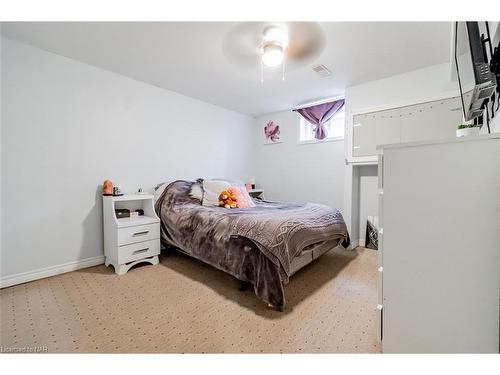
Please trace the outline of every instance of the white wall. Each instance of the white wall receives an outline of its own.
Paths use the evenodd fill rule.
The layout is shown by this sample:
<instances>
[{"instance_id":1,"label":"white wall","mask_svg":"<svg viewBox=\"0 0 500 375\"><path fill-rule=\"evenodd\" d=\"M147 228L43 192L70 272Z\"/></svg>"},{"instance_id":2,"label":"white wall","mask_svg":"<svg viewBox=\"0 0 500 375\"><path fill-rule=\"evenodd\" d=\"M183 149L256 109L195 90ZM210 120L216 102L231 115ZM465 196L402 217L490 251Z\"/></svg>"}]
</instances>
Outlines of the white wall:
<instances>
[{"instance_id":1,"label":"white wall","mask_svg":"<svg viewBox=\"0 0 500 375\"><path fill-rule=\"evenodd\" d=\"M79 62L4 38L3 42L2 89L3 123L2 154L3 226L2 277L103 255L102 208L99 186L106 177L121 185L125 192L134 192L139 186L149 190L157 183L174 179L223 176L245 180L254 174L252 156L254 131L252 118L137 81Z\"/></svg>"},{"instance_id":2,"label":"white wall","mask_svg":"<svg viewBox=\"0 0 500 375\"><path fill-rule=\"evenodd\" d=\"M363 111L368 112L373 109L396 107L428 101L459 95L458 86L458 82L450 80L450 75L451 67L449 63L444 63L393 76L383 79L369 82L346 88L346 111L356 112Z\"/></svg>"},{"instance_id":3,"label":"white wall","mask_svg":"<svg viewBox=\"0 0 500 375\"><path fill-rule=\"evenodd\" d=\"M458 82L450 80L451 64L444 63L370 82L346 88L346 122L352 122L352 114L357 113L397 107L459 95ZM363 241L365 236L366 216L376 214L378 205L377 196L376 174L371 170L363 167L348 165L346 169L345 202L345 217L351 232L351 236L353 240L359 239ZM349 179L354 179L351 184Z\"/></svg>"},{"instance_id":4,"label":"white wall","mask_svg":"<svg viewBox=\"0 0 500 375\"><path fill-rule=\"evenodd\" d=\"M497 46L500 41L500 22L498 21L490 21L489 24L490 30L490 34L492 38L493 42L493 47Z\"/></svg>"},{"instance_id":5,"label":"white wall","mask_svg":"<svg viewBox=\"0 0 500 375\"><path fill-rule=\"evenodd\" d=\"M300 119L298 113L290 111L269 114L256 118L254 122L255 142L255 158L256 182L258 186L265 189L265 199L301 203L309 201L328 205L343 210L344 158L344 141L327 142L316 144L297 144ZM278 144L264 145L263 139L263 128L270 119L279 125L283 143Z\"/></svg>"}]
</instances>

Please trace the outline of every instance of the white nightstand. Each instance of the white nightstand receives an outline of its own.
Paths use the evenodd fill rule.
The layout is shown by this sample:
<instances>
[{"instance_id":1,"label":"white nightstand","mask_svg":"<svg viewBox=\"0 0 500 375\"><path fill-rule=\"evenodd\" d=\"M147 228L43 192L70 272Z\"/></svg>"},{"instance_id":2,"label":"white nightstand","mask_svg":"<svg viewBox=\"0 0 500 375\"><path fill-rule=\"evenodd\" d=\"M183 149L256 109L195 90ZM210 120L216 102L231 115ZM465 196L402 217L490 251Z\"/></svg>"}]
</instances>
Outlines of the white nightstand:
<instances>
[{"instance_id":1,"label":"white nightstand","mask_svg":"<svg viewBox=\"0 0 500 375\"><path fill-rule=\"evenodd\" d=\"M104 241L105 261L106 266L113 265L116 273L123 276L133 265L143 262L148 262L154 265L159 264L160 244L160 221L154 209L153 195L145 195L103 196ZM129 209L132 211L139 209L144 210L144 215L133 218L117 218L115 214L115 209Z\"/></svg>"}]
</instances>

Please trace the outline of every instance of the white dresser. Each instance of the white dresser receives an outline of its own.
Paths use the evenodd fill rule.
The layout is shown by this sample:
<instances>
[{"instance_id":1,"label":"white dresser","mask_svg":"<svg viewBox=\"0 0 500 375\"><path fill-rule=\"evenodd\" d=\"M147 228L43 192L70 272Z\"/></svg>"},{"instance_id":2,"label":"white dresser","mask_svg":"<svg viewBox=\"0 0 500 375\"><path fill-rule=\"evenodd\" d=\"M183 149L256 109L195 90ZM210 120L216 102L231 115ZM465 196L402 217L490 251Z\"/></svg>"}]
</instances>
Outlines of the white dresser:
<instances>
[{"instance_id":1,"label":"white dresser","mask_svg":"<svg viewBox=\"0 0 500 375\"><path fill-rule=\"evenodd\" d=\"M500 134L493 135L428 142L381 146L382 152L379 162L379 293L378 310L383 353L499 353L500 239Z\"/></svg>"},{"instance_id":2,"label":"white dresser","mask_svg":"<svg viewBox=\"0 0 500 375\"><path fill-rule=\"evenodd\" d=\"M159 262L158 256L160 252L160 221L154 209L153 195L124 195L122 196L103 196L104 241L105 261L106 266L113 265L116 273L120 275L125 274L133 265L143 262L148 262L155 265ZM144 210L144 215L136 217L121 218L117 218L115 214L115 209L128 209L132 211L140 209Z\"/></svg>"}]
</instances>

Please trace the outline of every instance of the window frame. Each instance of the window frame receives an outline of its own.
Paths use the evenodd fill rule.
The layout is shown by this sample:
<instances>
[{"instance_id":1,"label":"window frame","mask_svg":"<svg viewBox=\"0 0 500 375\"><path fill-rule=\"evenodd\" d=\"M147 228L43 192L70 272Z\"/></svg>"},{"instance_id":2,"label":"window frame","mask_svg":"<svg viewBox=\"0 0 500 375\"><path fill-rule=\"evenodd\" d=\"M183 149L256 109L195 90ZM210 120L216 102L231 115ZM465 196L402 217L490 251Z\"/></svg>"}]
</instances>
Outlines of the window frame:
<instances>
[{"instance_id":1,"label":"window frame","mask_svg":"<svg viewBox=\"0 0 500 375\"><path fill-rule=\"evenodd\" d=\"M345 122L346 111L345 110L345 104L343 109L344 113L343 135L342 136L330 137L327 136L327 138L321 140L317 139L303 140L300 139L302 126L303 122L308 122L299 114L298 113L299 121L299 125L297 128L297 144L301 145L302 144L312 144L321 143L334 142L341 141L345 140L346 127Z\"/></svg>"}]
</instances>

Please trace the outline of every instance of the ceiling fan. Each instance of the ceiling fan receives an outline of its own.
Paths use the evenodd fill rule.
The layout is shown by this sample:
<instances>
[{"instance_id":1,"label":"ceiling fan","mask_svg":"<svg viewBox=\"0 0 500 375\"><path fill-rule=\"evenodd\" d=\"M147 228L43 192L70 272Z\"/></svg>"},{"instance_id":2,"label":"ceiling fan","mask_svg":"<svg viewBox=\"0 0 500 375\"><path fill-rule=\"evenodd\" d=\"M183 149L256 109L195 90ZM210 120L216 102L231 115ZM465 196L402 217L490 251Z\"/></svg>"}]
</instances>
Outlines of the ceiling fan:
<instances>
[{"instance_id":1,"label":"ceiling fan","mask_svg":"<svg viewBox=\"0 0 500 375\"><path fill-rule=\"evenodd\" d=\"M261 73L261 81L264 81L264 69L277 70L276 68L281 67L282 79L285 80L285 68L290 71L306 65L318 57L324 49L325 41L324 33L321 26L315 22L296 22L282 23L260 22L237 23L226 35L223 41L223 51L225 55L232 64L243 69L255 69L260 63Z\"/></svg>"}]
</instances>

